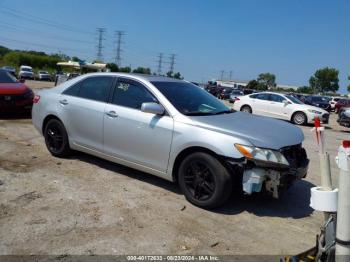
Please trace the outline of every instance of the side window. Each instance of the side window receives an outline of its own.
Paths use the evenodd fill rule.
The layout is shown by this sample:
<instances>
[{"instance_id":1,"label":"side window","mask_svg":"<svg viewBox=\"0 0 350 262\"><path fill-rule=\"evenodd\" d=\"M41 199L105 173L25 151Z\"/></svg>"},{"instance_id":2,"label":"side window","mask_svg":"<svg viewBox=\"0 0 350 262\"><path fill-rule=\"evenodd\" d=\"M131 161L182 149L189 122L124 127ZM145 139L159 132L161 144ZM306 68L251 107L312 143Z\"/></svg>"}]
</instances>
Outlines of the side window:
<instances>
[{"instance_id":1,"label":"side window","mask_svg":"<svg viewBox=\"0 0 350 262\"><path fill-rule=\"evenodd\" d=\"M79 97L93 100L97 101L106 102L108 98L110 89L112 83L114 78L113 77L103 76L100 76L96 77L92 77L88 78L81 83L81 86L78 95Z\"/></svg>"},{"instance_id":2,"label":"side window","mask_svg":"<svg viewBox=\"0 0 350 262\"><path fill-rule=\"evenodd\" d=\"M77 96L79 92L79 87L80 89L81 82L79 82L70 87L66 89L63 93L63 94L73 96Z\"/></svg>"},{"instance_id":3,"label":"side window","mask_svg":"<svg viewBox=\"0 0 350 262\"><path fill-rule=\"evenodd\" d=\"M251 95L248 97L255 99L257 98L257 94L253 94L255 95Z\"/></svg>"},{"instance_id":4,"label":"side window","mask_svg":"<svg viewBox=\"0 0 350 262\"><path fill-rule=\"evenodd\" d=\"M142 103L151 102L158 102L156 98L141 84L135 81L129 80L119 80L115 88L112 101L113 104L127 107L135 109L141 109Z\"/></svg>"},{"instance_id":5,"label":"side window","mask_svg":"<svg viewBox=\"0 0 350 262\"><path fill-rule=\"evenodd\" d=\"M274 102L278 102L281 103L285 100L282 96L274 94L270 94L270 98L269 100Z\"/></svg>"},{"instance_id":6,"label":"side window","mask_svg":"<svg viewBox=\"0 0 350 262\"><path fill-rule=\"evenodd\" d=\"M269 94L265 93L261 93L257 95L256 98L262 100L269 100Z\"/></svg>"}]
</instances>

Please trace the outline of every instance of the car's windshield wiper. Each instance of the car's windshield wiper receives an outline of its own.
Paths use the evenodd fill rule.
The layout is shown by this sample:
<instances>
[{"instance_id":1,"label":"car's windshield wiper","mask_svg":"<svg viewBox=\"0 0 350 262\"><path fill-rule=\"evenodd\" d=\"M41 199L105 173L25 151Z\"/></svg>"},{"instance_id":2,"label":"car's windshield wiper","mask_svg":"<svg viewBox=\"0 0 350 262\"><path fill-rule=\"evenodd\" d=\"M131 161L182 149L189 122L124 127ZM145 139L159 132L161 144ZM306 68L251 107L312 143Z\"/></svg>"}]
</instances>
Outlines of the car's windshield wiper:
<instances>
[{"instance_id":1,"label":"car's windshield wiper","mask_svg":"<svg viewBox=\"0 0 350 262\"><path fill-rule=\"evenodd\" d=\"M202 116L215 115L224 114L233 113L233 111L229 110L223 110L225 111L213 112L206 112L196 111L187 113L184 115L191 116Z\"/></svg>"},{"instance_id":2,"label":"car's windshield wiper","mask_svg":"<svg viewBox=\"0 0 350 262\"><path fill-rule=\"evenodd\" d=\"M231 110L223 110L225 111L221 111L214 113L212 113L212 115L227 114L235 112Z\"/></svg>"},{"instance_id":3,"label":"car's windshield wiper","mask_svg":"<svg viewBox=\"0 0 350 262\"><path fill-rule=\"evenodd\" d=\"M212 115L212 113L210 112L205 112L197 111L193 111L195 112L189 112L184 114L187 116L203 116Z\"/></svg>"}]
</instances>

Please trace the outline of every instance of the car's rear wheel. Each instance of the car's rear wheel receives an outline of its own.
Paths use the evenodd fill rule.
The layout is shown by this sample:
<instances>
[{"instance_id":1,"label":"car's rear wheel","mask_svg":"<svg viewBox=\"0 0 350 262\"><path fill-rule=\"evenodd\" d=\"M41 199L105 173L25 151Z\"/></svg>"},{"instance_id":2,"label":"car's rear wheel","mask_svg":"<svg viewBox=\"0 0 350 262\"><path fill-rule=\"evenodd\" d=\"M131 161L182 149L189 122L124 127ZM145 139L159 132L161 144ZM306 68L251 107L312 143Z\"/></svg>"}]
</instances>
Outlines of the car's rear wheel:
<instances>
[{"instance_id":1,"label":"car's rear wheel","mask_svg":"<svg viewBox=\"0 0 350 262\"><path fill-rule=\"evenodd\" d=\"M49 151L53 156L60 157L66 157L70 155L71 151L69 144L68 137L66 130L62 122L57 119L52 119L50 120L49 120L45 127L44 132L45 142L47 147Z\"/></svg>"},{"instance_id":2,"label":"car's rear wheel","mask_svg":"<svg viewBox=\"0 0 350 262\"><path fill-rule=\"evenodd\" d=\"M250 106L246 105L242 106L240 111L242 112L249 113L251 114L252 112L252 108Z\"/></svg>"},{"instance_id":3,"label":"car's rear wheel","mask_svg":"<svg viewBox=\"0 0 350 262\"><path fill-rule=\"evenodd\" d=\"M215 208L225 203L231 195L232 189L232 179L227 169L222 165L218 159L211 155L203 152L197 152L186 157L180 165L178 178L179 180L179 184L187 200L195 205L205 208Z\"/></svg>"},{"instance_id":4,"label":"car's rear wheel","mask_svg":"<svg viewBox=\"0 0 350 262\"><path fill-rule=\"evenodd\" d=\"M292 118L292 122L297 125L305 125L307 121L307 115L306 117L305 113L301 112L298 112L294 113L294 114Z\"/></svg>"}]
</instances>

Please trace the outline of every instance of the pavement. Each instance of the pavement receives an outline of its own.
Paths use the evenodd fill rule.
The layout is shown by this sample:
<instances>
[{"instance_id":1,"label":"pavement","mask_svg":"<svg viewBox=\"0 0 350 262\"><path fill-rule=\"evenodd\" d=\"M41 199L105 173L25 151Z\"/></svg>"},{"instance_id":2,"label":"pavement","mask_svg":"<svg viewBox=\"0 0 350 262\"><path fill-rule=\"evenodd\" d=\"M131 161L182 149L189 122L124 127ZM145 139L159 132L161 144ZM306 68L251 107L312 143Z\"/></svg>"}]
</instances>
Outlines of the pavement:
<instances>
[{"instance_id":1,"label":"pavement","mask_svg":"<svg viewBox=\"0 0 350 262\"><path fill-rule=\"evenodd\" d=\"M185 200L177 185L150 175L81 153L77 153L69 159L58 159L48 153L43 139L34 128L30 120L24 117L0 119L0 254L34 255L89 255L93 254L116 255L134 254L155 255L177 254L238 255L268 255L297 254L313 246L324 216L309 207L310 188L320 184L318 152L311 126L301 127L305 136L304 144L311 162L307 178L294 184L281 199L277 200L259 195L247 196L233 195L229 202L221 208L209 211L194 206ZM341 141L350 138L350 130L340 126L336 123L333 113L326 128L326 148L330 155L333 180L336 185L339 172L335 164L334 158ZM51 87L53 83L30 81L26 81L33 89Z\"/></svg>"}]
</instances>

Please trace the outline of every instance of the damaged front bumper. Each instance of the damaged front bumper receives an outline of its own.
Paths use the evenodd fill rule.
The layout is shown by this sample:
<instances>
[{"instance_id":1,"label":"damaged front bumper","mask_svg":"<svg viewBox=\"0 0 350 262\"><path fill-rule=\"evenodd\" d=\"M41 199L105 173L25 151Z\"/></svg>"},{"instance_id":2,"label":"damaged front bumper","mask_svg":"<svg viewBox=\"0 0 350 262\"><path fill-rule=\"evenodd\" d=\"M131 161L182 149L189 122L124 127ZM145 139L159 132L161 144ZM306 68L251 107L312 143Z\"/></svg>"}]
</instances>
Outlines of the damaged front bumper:
<instances>
[{"instance_id":1,"label":"damaged front bumper","mask_svg":"<svg viewBox=\"0 0 350 262\"><path fill-rule=\"evenodd\" d=\"M250 195L255 192L266 192L275 198L279 198L280 194L288 189L296 180L300 180L306 177L309 164L309 158L308 160L304 149L299 146L294 148L290 147L285 155L290 165L284 165L276 163L243 158L238 162L240 172L242 176L242 188L245 193ZM231 160L226 161L232 166L234 164Z\"/></svg>"},{"instance_id":2,"label":"damaged front bumper","mask_svg":"<svg viewBox=\"0 0 350 262\"><path fill-rule=\"evenodd\" d=\"M244 170L243 175L243 179L242 183L243 189L247 194L251 194L255 192L265 191L269 193L275 198L279 198L280 194L287 189L292 185L294 181L299 180L306 177L308 169L309 160L307 159L304 164L304 165L297 168L286 168L282 167L280 168L273 166L269 168L265 165L261 166L257 163L255 163L255 167L249 168Z\"/></svg>"}]
</instances>

